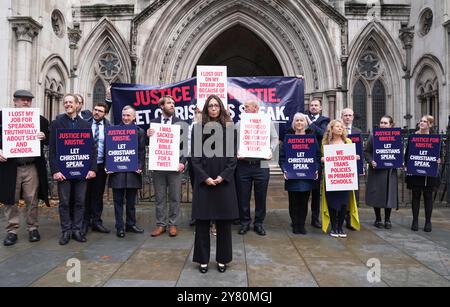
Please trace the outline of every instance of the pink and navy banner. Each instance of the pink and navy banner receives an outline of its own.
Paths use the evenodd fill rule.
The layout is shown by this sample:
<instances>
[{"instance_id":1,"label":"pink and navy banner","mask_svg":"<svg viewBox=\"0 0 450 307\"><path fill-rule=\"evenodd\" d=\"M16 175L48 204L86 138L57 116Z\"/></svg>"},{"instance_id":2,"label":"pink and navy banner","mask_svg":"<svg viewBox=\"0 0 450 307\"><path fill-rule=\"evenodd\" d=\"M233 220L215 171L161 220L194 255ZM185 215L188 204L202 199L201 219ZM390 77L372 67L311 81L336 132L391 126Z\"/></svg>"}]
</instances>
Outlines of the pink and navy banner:
<instances>
[{"instance_id":1,"label":"pink and navy banner","mask_svg":"<svg viewBox=\"0 0 450 307\"><path fill-rule=\"evenodd\" d=\"M353 134L348 136L348 138L352 140L352 144L353 142L356 146L356 154L360 156L360 160L357 161L358 169L358 174L360 175L364 175L365 173L364 168L364 164L363 145L363 140L361 134Z\"/></svg>"},{"instance_id":2,"label":"pink and navy banner","mask_svg":"<svg viewBox=\"0 0 450 307\"><path fill-rule=\"evenodd\" d=\"M231 115L235 122L239 121L244 108L243 104L248 100L258 100L261 104L261 112L270 115L272 121L280 123L280 139L284 139L285 126L296 112L304 112L304 80L294 77L244 77L240 78L228 78L228 102ZM178 83L161 86L152 86L129 84L113 84L112 91L114 122L118 125L121 121L121 110L129 104L137 110L136 124L145 130L149 128L150 121L161 116L161 110L157 104L161 96L170 95L174 97L176 105L176 117L189 123L194 119L196 104L197 78L193 78Z\"/></svg>"},{"instance_id":3,"label":"pink and navy banner","mask_svg":"<svg viewBox=\"0 0 450 307\"><path fill-rule=\"evenodd\" d=\"M118 172L134 172L138 170L138 138L136 126L132 125L131 127L127 126L116 126L107 128L105 137L106 155L105 167L107 172L117 173Z\"/></svg>"},{"instance_id":4,"label":"pink and navy banner","mask_svg":"<svg viewBox=\"0 0 450 307\"><path fill-rule=\"evenodd\" d=\"M67 180L77 179L80 180L85 179L91 167L94 142L91 129L57 129L57 157L61 173L65 176Z\"/></svg>"},{"instance_id":5,"label":"pink and navy banner","mask_svg":"<svg viewBox=\"0 0 450 307\"><path fill-rule=\"evenodd\" d=\"M374 151L373 156L374 160L377 164L377 168L382 169L397 169L403 167L404 157L402 137L400 128L393 128L389 129L375 129L374 132L374 145L373 143Z\"/></svg>"},{"instance_id":6,"label":"pink and navy banner","mask_svg":"<svg viewBox=\"0 0 450 307\"><path fill-rule=\"evenodd\" d=\"M423 176L430 177L439 177L439 172L438 163L440 158L441 144L441 135L410 135L408 144L407 169L407 175Z\"/></svg>"},{"instance_id":7,"label":"pink and navy banner","mask_svg":"<svg viewBox=\"0 0 450 307\"><path fill-rule=\"evenodd\" d=\"M318 169L318 144L315 136L305 135L289 135L285 137L284 144L285 160L283 168L286 173L289 180L297 179L310 180L316 180Z\"/></svg>"}]
</instances>

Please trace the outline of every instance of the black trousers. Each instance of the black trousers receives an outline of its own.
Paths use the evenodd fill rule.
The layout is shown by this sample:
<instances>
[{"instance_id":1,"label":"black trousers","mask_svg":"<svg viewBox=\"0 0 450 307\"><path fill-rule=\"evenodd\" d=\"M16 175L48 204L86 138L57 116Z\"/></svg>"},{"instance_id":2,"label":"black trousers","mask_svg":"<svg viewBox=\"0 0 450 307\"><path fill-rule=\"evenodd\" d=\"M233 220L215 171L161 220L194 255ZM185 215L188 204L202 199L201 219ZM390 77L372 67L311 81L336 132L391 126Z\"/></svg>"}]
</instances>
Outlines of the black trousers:
<instances>
[{"instance_id":1,"label":"black trousers","mask_svg":"<svg viewBox=\"0 0 450 307\"><path fill-rule=\"evenodd\" d=\"M426 221L431 223L431 219L433 210L432 191L424 190L412 190L412 208L413 218L416 222L419 218L420 204L422 192L424 197L425 212L426 220Z\"/></svg>"},{"instance_id":2,"label":"black trousers","mask_svg":"<svg viewBox=\"0 0 450 307\"><path fill-rule=\"evenodd\" d=\"M312 195L311 208L312 213L311 220L313 222L319 222L320 211L321 201L321 188L312 190Z\"/></svg>"},{"instance_id":3,"label":"black trousers","mask_svg":"<svg viewBox=\"0 0 450 307\"><path fill-rule=\"evenodd\" d=\"M342 231L343 229L343 225L346 217L347 211L347 205L343 205L341 209L341 210L338 211L334 209L330 208L329 209L330 218L331 222L331 227L333 231Z\"/></svg>"},{"instance_id":4,"label":"black trousers","mask_svg":"<svg viewBox=\"0 0 450 307\"><path fill-rule=\"evenodd\" d=\"M289 192L289 212L294 230L299 230L305 228L305 222L307 217L308 211L308 202L311 192L310 190L305 192Z\"/></svg>"},{"instance_id":5,"label":"black trousers","mask_svg":"<svg viewBox=\"0 0 450 307\"><path fill-rule=\"evenodd\" d=\"M384 209L385 213L385 222L389 222L391 217L392 209L390 208L386 208ZM376 217L376 221L382 222L380 221L382 220L381 213L381 208L374 208L375 213Z\"/></svg>"},{"instance_id":6,"label":"black trousers","mask_svg":"<svg viewBox=\"0 0 450 307\"><path fill-rule=\"evenodd\" d=\"M195 240L193 262L201 264L208 264L210 261L210 251L211 247L210 238L210 225L211 221L207 220L196 220L196 225ZM217 235L216 258L217 263L226 264L232 262L232 231L231 229L232 221L215 220Z\"/></svg>"},{"instance_id":7,"label":"black trousers","mask_svg":"<svg viewBox=\"0 0 450 307\"><path fill-rule=\"evenodd\" d=\"M126 226L132 227L136 225L136 211L135 207L137 196L138 189L113 189L113 199L115 211L115 216L116 224L115 226L116 230L125 230L123 218L124 205L124 201L126 198Z\"/></svg>"},{"instance_id":8,"label":"black trousers","mask_svg":"<svg viewBox=\"0 0 450 307\"><path fill-rule=\"evenodd\" d=\"M107 177L104 164L98 164L98 169L96 178L88 181L86 199L86 208L85 212L84 221L85 225L88 225L92 223L92 225L102 225L103 223L101 218L103 210L103 199Z\"/></svg>"},{"instance_id":9,"label":"black trousers","mask_svg":"<svg viewBox=\"0 0 450 307\"><path fill-rule=\"evenodd\" d=\"M250 205L252 189L254 185L255 211L254 225L262 225L266 216L266 203L267 193L270 177L270 170L267 168L261 168L261 163L251 164L243 161L239 161L236 171L237 185L236 184L237 190L241 225L250 225L252 221Z\"/></svg>"},{"instance_id":10,"label":"black trousers","mask_svg":"<svg viewBox=\"0 0 450 307\"><path fill-rule=\"evenodd\" d=\"M66 180L68 181L58 182L59 208L60 222L61 224L62 232L75 231L80 231L81 229L84 218L85 204L87 185L87 180ZM73 202L72 213L72 217L71 214L71 198Z\"/></svg>"}]
</instances>

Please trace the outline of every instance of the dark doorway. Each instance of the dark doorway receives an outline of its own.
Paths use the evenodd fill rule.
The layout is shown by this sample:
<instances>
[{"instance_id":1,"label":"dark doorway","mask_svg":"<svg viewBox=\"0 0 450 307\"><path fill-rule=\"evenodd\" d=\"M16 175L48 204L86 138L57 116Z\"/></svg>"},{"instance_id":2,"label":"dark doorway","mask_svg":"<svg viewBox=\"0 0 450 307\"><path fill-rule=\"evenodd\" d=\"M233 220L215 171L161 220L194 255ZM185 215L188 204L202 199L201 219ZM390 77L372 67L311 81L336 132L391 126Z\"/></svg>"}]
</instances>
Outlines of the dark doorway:
<instances>
[{"instance_id":1,"label":"dark doorway","mask_svg":"<svg viewBox=\"0 0 450 307\"><path fill-rule=\"evenodd\" d=\"M210 44L198 61L197 65L228 66L228 77L266 76L284 76L283 71L276 57L268 45L250 30L241 26L236 26L227 30L223 33ZM196 70L193 75L196 76Z\"/></svg>"}]
</instances>

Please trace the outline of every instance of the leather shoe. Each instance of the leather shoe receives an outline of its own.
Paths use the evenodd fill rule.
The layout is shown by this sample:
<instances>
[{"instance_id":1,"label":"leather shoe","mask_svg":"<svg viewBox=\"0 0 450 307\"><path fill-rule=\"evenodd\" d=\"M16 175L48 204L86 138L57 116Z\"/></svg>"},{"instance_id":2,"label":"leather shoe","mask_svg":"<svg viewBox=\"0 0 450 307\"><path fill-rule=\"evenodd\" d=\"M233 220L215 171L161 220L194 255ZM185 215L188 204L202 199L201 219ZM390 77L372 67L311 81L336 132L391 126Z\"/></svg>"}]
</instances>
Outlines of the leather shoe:
<instances>
[{"instance_id":1,"label":"leather shoe","mask_svg":"<svg viewBox=\"0 0 450 307\"><path fill-rule=\"evenodd\" d=\"M306 229L304 227L294 226L293 227L293 233L295 234L299 234L306 235L307 233Z\"/></svg>"},{"instance_id":2,"label":"leather shoe","mask_svg":"<svg viewBox=\"0 0 450 307\"><path fill-rule=\"evenodd\" d=\"M139 234L143 234L144 232L145 231L141 229L135 225L133 226L127 226L126 228L126 232L134 233Z\"/></svg>"},{"instance_id":3,"label":"leather shoe","mask_svg":"<svg viewBox=\"0 0 450 307\"><path fill-rule=\"evenodd\" d=\"M227 266L224 264L217 263L219 264L217 264L217 268L220 274L221 273L225 273L227 269Z\"/></svg>"},{"instance_id":4,"label":"leather shoe","mask_svg":"<svg viewBox=\"0 0 450 307\"><path fill-rule=\"evenodd\" d=\"M70 241L71 237L71 233L69 232L63 232L61 237L59 241L59 244L63 246L68 244Z\"/></svg>"},{"instance_id":5,"label":"leather shoe","mask_svg":"<svg viewBox=\"0 0 450 307\"><path fill-rule=\"evenodd\" d=\"M417 232L419 229L418 221L417 220L413 220L411 228L411 230Z\"/></svg>"},{"instance_id":6,"label":"leather shoe","mask_svg":"<svg viewBox=\"0 0 450 307\"><path fill-rule=\"evenodd\" d=\"M154 237L158 237L165 233L166 232L166 228L165 228L161 226L158 226L152 231L151 236Z\"/></svg>"},{"instance_id":7,"label":"leather shoe","mask_svg":"<svg viewBox=\"0 0 450 307\"><path fill-rule=\"evenodd\" d=\"M316 220L311 222L311 226L318 229L322 229L322 226L320 222Z\"/></svg>"},{"instance_id":8,"label":"leather shoe","mask_svg":"<svg viewBox=\"0 0 450 307\"><path fill-rule=\"evenodd\" d=\"M97 225L93 225L92 227L92 231L105 234L109 234L110 232L111 231L103 226L104 225L99 224Z\"/></svg>"},{"instance_id":9,"label":"leather shoe","mask_svg":"<svg viewBox=\"0 0 450 307\"><path fill-rule=\"evenodd\" d=\"M248 225L241 225L241 226L238 233L240 235L244 235L250 230L250 226Z\"/></svg>"},{"instance_id":10,"label":"leather shoe","mask_svg":"<svg viewBox=\"0 0 450 307\"><path fill-rule=\"evenodd\" d=\"M39 242L41 239L40 235L37 229L36 230L30 231L29 234L29 242L33 243L35 242Z\"/></svg>"},{"instance_id":11,"label":"leather shoe","mask_svg":"<svg viewBox=\"0 0 450 307\"><path fill-rule=\"evenodd\" d=\"M169 229L169 236L172 237L176 237L178 234L177 227L175 226L170 226Z\"/></svg>"},{"instance_id":12,"label":"leather shoe","mask_svg":"<svg viewBox=\"0 0 450 307\"><path fill-rule=\"evenodd\" d=\"M72 235L72 237L74 240L78 242L83 243L87 242L87 240L85 236L79 231L74 231Z\"/></svg>"},{"instance_id":13,"label":"leather shoe","mask_svg":"<svg viewBox=\"0 0 450 307\"><path fill-rule=\"evenodd\" d=\"M125 238L125 231L122 229L118 229L116 233L117 237L121 238Z\"/></svg>"},{"instance_id":14,"label":"leather shoe","mask_svg":"<svg viewBox=\"0 0 450 307\"><path fill-rule=\"evenodd\" d=\"M256 233L261 236L266 236L266 232L262 225L255 225L254 228L255 233Z\"/></svg>"},{"instance_id":15,"label":"leather shoe","mask_svg":"<svg viewBox=\"0 0 450 307\"><path fill-rule=\"evenodd\" d=\"M8 233L3 243L5 247L6 246L12 246L16 244L18 239L18 238L17 234L12 233Z\"/></svg>"},{"instance_id":16,"label":"leather shoe","mask_svg":"<svg viewBox=\"0 0 450 307\"><path fill-rule=\"evenodd\" d=\"M424 228L424 232L430 233L431 231L432 233L432 223L430 222L426 222Z\"/></svg>"},{"instance_id":17,"label":"leather shoe","mask_svg":"<svg viewBox=\"0 0 450 307\"><path fill-rule=\"evenodd\" d=\"M385 227L385 225L380 221L376 221L374 224L374 225L376 228L381 229Z\"/></svg>"},{"instance_id":18,"label":"leather shoe","mask_svg":"<svg viewBox=\"0 0 450 307\"><path fill-rule=\"evenodd\" d=\"M199 268L200 273L205 274L208 272L208 265L200 265Z\"/></svg>"},{"instance_id":19,"label":"leather shoe","mask_svg":"<svg viewBox=\"0 0 450 307\"><path fill-rule=\"evenodd\" d=\"M384 229L391 230L392 228L392 223L390 221L386 221L384 227L386 228Z\"/></svg>"}]
</instances>

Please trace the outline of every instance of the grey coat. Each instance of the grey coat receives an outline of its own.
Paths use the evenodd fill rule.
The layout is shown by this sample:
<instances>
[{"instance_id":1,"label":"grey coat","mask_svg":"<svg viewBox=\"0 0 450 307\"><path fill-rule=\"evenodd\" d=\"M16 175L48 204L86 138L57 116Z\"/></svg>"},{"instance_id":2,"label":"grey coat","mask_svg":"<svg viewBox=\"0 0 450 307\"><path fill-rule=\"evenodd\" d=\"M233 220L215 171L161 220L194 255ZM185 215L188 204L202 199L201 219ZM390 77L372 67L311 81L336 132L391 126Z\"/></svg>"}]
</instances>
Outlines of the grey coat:
<instances>
[{"instance_id":1,"label":"grey coat","mask_svg":"<svg viewBox=\"0 0 450 307\"><path fill-rule=\"evenodd\" d=\"M135 172L127 172L125 173L116 173L110 174L109 179L109 187L113 189L142 189L142 175ZM144 130L138 127L137 126L138 134L138 160L139 168L144 171L145 167L145 154L146 134Z\"/></svg>"},{"instance_id":2,"label":"grey coat","mask_svg":"<svg viewBox=\"0 0 450 307\"><path fill-rule=\"evenodd\" d=\"M374 169L371 165L373 158L373 136L371 135L366 145L364 152L365 159L369 165L366 189L366 205L376 208L390 208L394 209L398 208L399 203L398 200L398 178L397 169Z\"/></svg>"}]
</instances>

